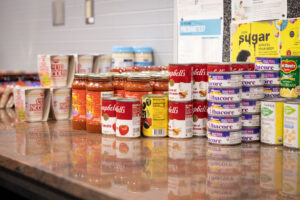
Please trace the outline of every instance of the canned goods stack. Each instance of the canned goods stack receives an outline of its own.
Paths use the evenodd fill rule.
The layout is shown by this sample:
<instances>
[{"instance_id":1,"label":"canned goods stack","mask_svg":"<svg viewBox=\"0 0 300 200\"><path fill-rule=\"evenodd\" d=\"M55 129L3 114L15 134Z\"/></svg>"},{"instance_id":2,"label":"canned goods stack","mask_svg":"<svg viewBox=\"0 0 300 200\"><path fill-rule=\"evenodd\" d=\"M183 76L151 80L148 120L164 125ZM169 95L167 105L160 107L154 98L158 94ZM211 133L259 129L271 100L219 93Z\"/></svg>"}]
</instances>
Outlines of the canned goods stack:
<instances>
[{"instance_id":1,"label":"canned goods stack","mask_svg":"<svg viewBox=\"0 0 300 200\"><path fill-rule=\"evenodd\" d=\"M276 98L280 97L280 58L271 58L261 57L257 57L256 60L255 65L255 69L262 72L264 83L264 97L267 98Z\"/></svg>"},{"instance_id":2,"label":"canned goods stack","mask_svg":"<svg viewBox=\"0 0 300 200\"><path fill-rule=\"evenodd\" d=\"M208 138L208 142L218 144L237 144L241 143L241 132L242 124L241 113L242 115L241 106L241 100L242 72L209 72L208 75L208 124L208 131L207 136Z\"/></svg>"},{"instance_id":3,"label":"canned goods stack","mask_svg":"<svg viewBox=\"0 0 300 200\"><path fill-rule=\"evenodd\" d=\"M261 104L260 100L264 98L264 81L262 78L262 71L246 71L242 73L242 126L243 124L242 133L242 141L259 141L260 137L260 104Z\"/></svg>"}]
</instances>

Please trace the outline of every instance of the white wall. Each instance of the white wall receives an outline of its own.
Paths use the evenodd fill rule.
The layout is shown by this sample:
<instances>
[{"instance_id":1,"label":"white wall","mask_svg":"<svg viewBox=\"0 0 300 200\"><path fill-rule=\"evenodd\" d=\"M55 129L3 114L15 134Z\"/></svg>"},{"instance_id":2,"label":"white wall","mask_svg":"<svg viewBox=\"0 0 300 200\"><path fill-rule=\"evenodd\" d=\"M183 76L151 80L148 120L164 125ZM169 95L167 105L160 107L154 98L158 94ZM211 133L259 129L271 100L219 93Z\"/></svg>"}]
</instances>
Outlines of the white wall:
<instances>
[{"instance_id":1,"label":"white wall","mask_svg":"<svg viewBox=\"0 0 300 200\"><path fill-rule=\"evenodd\" d=\"M173 0L95 0L95 24L91 25L85 25L85 15L84 0L65 0L66 4L65 26L56 27L52 27L52 19L51 0L0 0L0 70L17 70L36 71L36 55L40 53L51 53L55 52L60 53L72 52L87 53L111 53L112 46L117 45L133 45L153 46L155 58L155 64L161 65L171 63L173 56Z\"/></svg>"}]
</instances>

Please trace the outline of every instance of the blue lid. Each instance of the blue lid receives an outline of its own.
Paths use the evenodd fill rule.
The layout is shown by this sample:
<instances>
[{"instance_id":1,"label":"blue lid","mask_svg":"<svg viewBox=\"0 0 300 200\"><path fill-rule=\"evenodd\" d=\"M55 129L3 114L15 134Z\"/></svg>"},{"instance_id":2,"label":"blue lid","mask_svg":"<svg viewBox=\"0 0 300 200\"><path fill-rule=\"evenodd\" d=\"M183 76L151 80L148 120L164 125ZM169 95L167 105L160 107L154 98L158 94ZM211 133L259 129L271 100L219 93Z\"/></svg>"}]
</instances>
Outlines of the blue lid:
<instances>
[{"instance_id":1,"label":"blue lid","mask_svg":"<svg viewBox=\"0 0 300 200\"><path fill-rule=\"evenodd\" d=\"M133 47L135 53L152 53L152 48L150 47Z\"/></svg>"},{"instance_id":2,"label":"blue lid","mask_svg":"<svg viewBox=\"0 0 300 200\"><path fill-rule=\"evenodd\" d=\"M134 53L134 49L132 47L128 46L115 46L113 47L112 48L112 53Z\"/></svg>"}]
</instances>

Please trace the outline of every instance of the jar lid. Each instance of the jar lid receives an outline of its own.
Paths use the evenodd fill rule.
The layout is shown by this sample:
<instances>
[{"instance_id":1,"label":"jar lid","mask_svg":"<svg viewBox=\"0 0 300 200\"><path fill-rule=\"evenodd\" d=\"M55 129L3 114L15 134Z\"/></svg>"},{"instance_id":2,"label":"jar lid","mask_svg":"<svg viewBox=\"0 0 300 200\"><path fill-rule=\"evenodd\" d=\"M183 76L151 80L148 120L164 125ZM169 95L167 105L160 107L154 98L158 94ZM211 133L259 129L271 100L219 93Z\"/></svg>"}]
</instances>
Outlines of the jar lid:
<instances>
[{"instance_id":1,"label":"jar lid","mask_svg":"<svg viewBox=\"0 0 300 200\"><path fill-rule=\"evenodd\" d=\"M114 46L112 49L112 53L134 53L134 49L132 47L128 46Z\"/></svg>"},{"instance_id":2,"label":"jar lid","mask_svg":"<svg viewBox=\"0 0 300 200\"><path fill-rule=\"evenodd\" d=\"M82 73L77 73L73 76L76 78L85 78L89 75Z\"/></svg>"},{"instance_id":3,"label":"jar lid","mask_svg":"<svg viewBox=\"0 0 300 200\"><path fill-rule=\"evenodd\" d=\"M128 75L128 79L131 80L148 80L149 78L149 76L145 74L140 73L138 74L135 73Z\"/></svg>"},{"instance_id":4,"label":"jar lid","mask_svg":"<svg viewBox=\"0 0 300 200\"><path fill-rule=\"evenodd\" d=\"M158 79L165 79L163 80L168 79L169 79L169 74L165 73L155 73L151 75L151 78Z\"/></svg>"},{"instance_id":5,"label":"jar lid","mask_svg":"<svg viewBox=\"0 0 300 200\"><path fill-rule=\"evenodd\" d=\"M112 75L107 73L98 73L96 74L89 74L88 77L90 79L97 79L104 80L112 78Z\"/></svg>"},{"instance_id":6,"label":"jar lid","mask_svg":"<svg viewBox=\"0 0 300 200\"><path fill-rule=\"evenodd\" d=\"M133 47L135 53L152 53L153 52L151 47L145 47L147 46L143 47L142 46L140 47Z\"/></svg>"}]
</instances>

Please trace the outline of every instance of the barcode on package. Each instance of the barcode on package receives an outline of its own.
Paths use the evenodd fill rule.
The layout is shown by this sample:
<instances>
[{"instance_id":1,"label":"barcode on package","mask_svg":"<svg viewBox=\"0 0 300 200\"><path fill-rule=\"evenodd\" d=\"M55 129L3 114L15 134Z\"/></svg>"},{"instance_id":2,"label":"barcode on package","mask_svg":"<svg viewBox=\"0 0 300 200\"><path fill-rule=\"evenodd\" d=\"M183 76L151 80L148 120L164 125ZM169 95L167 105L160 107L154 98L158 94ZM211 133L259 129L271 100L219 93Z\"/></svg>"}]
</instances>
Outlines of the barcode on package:
<instances>
[{"instance_id":1,"label":"barcode on package","mask_svg":"<svg viewBox=\"0 0 300 200\"><path fill-rule=\"evenodd\" d=\"M164 129L153 129L152 132L153 136L162 136L166 134L166 130Z\"/></svg>"}]
</instances>

